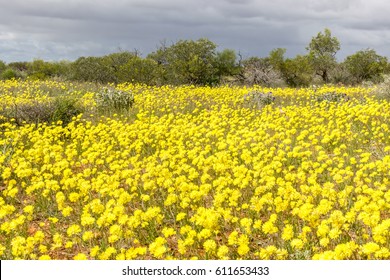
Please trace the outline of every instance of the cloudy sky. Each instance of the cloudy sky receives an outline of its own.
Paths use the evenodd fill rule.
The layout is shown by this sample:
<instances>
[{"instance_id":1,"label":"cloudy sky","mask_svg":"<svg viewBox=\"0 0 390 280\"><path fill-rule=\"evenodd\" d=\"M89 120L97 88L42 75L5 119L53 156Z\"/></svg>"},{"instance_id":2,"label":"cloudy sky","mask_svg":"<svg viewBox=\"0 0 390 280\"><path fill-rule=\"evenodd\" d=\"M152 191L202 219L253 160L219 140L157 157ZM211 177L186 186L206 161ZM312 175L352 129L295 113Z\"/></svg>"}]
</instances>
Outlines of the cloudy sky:
<instances>
[{"instance_id":1,"label":"cloudy sky","mask_svg":"<svg viewBox=\"0 0 390 280\"><path fill-rule=\"evenodd\" d=\"M120 50L139 50L144 55L154 51L161 42L173 43L181 39L196 39L207 37L218 45L220 49L229 48L239 51L244 57L255 56L265 56L274 48L282 47L287 49L287 57L306 53L305 48L313 36L328 27L341 43L341 50L338 55L339 59L365 48L373 48L380 54L390 57L390 2L385 0L224 0L27 0L0 0L0 59L7 62L16 61L30 61L38 58L46 60L76 59L81 56L103 55Z\"/></svg>"}]
</instances>

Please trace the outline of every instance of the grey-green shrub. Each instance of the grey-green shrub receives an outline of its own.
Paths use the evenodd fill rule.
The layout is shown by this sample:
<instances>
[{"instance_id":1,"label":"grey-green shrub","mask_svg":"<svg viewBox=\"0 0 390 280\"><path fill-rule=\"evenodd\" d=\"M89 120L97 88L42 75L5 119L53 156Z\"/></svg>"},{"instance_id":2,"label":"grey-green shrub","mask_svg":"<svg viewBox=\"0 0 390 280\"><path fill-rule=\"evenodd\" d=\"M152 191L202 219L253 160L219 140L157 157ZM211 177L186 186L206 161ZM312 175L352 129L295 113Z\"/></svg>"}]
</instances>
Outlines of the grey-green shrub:
<instances>
[{"instance_id":1,"label":"grey-green shrub","mask_svg":"<svg viewBox=\"0 0 390 280\"><path fill-rule=\"evenodd\" d=\"M347 94L343 93L333 92L325 92L327 93L318 94L313 96L313 99L318 102L324 102L322 101L331 102L341 102L350 100L350 98Z\"/></svg>"},{"instance_id":2,"label":"grey-green shrub","mask_svg":"<svg viewBox=\"0 0 390 280\"><path fill-rule=\"evenodd\" d=\"M256 91L252 91L244 95L244 100L247 104L255 106L258 108L260 108L264 106L272 104L275 100L275 97L272 92L263 93L263 92Z\"/></svg>"},{"instance_id":3,"label":"grey-green shrub","mask_svg":"<svg viewBox=\"0 0 390 280\"><path fill-rule=\"evenodd\" d=\"M374 90L374 94L380 99L390 100L390 75L385 75L383 76L384 80L382 83L378 84Z\"/></svg>"},{"instance_id":4,"label":"grey-green shrub","mask_svg":"<svg viewBox=\"0 0 390 280\"><path fill-rule=\"evenodd\" d=\"M134 95L132 92L122 91L112 88L106 87L96 93L95 98L98 110L102 111L103 113L106 112L110 113L115 112L120 112L129 110L134 104Z\"/></svg>"},{"instance_id":5,"label":"grey-green shrub","mask_svg":"<svg viewBox=\"0 0 390 280\"><path fill-rule=\"evenodd\" d=\"M78 106L76 98L67 96L57 96L48 101L42 102L36 101L28 102L30 103L14 104L13 106L6 108L0 108L0 115L6 120L14 119L18 125L23 125L24 122L29 124L34 123L36 124L41 123L48 123L61 121L63 125L66 125L73 120L71 119L83 112L82 108Z\"/></svg>"},{"instance_id":6,"label":"grey-green shrub","mask_svg":"<svg viewBox=\"0 0 390 280\"><path fill-rule=\"evenodd\" d=\"M31 102L33 103L25 103L15 104L7 108L0 108L0 114L7 120L13 119L18 125L22 125L24 123L36 123L36 124L44 122L50 122L52 118L52 114L54 110L52 103L46 102L44 103L36 101Z\"/></svg>"}]
</instances>

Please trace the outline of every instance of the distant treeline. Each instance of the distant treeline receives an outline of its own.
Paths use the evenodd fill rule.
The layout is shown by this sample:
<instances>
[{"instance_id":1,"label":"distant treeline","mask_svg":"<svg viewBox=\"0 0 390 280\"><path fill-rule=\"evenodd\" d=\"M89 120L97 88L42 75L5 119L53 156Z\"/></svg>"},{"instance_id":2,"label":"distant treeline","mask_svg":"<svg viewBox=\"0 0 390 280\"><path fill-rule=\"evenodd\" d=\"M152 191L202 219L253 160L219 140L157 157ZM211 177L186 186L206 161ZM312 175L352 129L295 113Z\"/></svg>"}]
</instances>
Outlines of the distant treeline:
<instances>
[{"instance_id":1,"label":"distant treeline","mask_svg":"<svg viewBox=\"0 0 390 280\"><path fill-rule=\"evenodd\" d=\"M350 85L357 84L367 81L375 83L380 82L385 74L390 73L390 66L386 57L378 55L374 49L363 49L347 57L341 62L336 61L336 54L340 49L340 44L337 38L333 37L329 28L312 38L306 49L308 53L291 58L285 58L286 49L278 48L271 51L267 57L254 57L244 58L231 49L217 50L217 45L208 39L190 40L181 40L171 45L161 44L156 51L142 58L138 51L122 51L99 57L81 57L74 61L67 61L49 62L38 59L31 62L13 62L6 64L0 60L0 79L20 78L37 79L49 79L56 78L61 80L84 81L103 83L117 83L128 82L141 83L149 85L177 85L188 84L213 86L227 83L244 85L283 86L297 87L327 83Z\"/></svg>"}]
</instances>

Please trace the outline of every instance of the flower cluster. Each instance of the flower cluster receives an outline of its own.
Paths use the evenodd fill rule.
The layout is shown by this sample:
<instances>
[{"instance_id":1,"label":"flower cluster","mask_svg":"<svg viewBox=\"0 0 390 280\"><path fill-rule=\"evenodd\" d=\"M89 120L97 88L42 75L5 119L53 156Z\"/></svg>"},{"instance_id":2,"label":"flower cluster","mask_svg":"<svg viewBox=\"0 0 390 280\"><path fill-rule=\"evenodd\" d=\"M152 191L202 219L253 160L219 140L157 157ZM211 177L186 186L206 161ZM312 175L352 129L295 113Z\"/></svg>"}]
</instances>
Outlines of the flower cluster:
<instances>
[{"instance_id":1,"label":"flower cluster","mask_svg":"<svg viewBox=\"0 0 390 280\"><path fill-rule=\"evenodd\" d=\"M65 126L54 123L16 125L11 119L0 122L0 258L5 259L314 259L389 259L390 197L390 102L371 97L369 89L326 87L316 89L317 93L338 92L348 94L347 102L313 102L314 89L275 89L253 88L248 91L272 92L278 101L258 109L247 108L243 101L248 89L236 87L151 87L123 84L117 86L118 91L133 92L135 102L128 115L95 118L79 116ZM24 81L0 82L1 106L23 99ZM45 87L72 89L72 85L45 82ZM84 97L86 103L94 96L90 93ZM46 98L47 91L42 90L41 98Z\"/></svg>"}]
</instances>

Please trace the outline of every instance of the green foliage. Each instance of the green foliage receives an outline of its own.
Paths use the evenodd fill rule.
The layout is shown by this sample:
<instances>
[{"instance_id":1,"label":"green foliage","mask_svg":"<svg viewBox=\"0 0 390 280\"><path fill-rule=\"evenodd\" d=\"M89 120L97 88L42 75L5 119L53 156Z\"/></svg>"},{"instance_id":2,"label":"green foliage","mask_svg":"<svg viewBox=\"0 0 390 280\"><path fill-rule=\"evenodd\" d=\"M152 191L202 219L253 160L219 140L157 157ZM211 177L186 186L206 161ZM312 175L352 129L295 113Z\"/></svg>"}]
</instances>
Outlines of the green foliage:
<instances>
[{"instance_id":1,"label":"green foliage","mask_svg":"<svg viewBox=\"0 0 390 280\"><path fill-rule=\"evenodd\" d=\"M126 64L131 60L140 56L138 54L137 52L124 51L120 51L120 52L113 53L102 57L102 60L104 64L113 68L115 73L119 71L120 67Z\"/></svg>"},{"instance_id":2,"label":"green foliage","mask_svg":"<svg viewBox=\"0 0 390 280\"><path fill-rule=\"evenodd\" d=\"M228 49L226 49L222 51L217 53L215 58L214 65L216 73L215 72L216 78L216 82L220 82L224 77L231 77L236 75L240 73L240 67L237 62L237 56L234 50Z\"/></svg>"},{"instance_id":3,"label":"green foliage","mask_svg":"<svg viewBox=\"0 0 390 280\"><path fill-rule=\"evenodd\" d=\"M316 74L320 76L325 84L329 82L329 72L336 66L337 62L335 57L337 52L340 50L340 43L336 37L332 37L330 29L325 29L323 33L319 32L316 37L313 37L307 49L309 52L309 59L312 66Z\"/></svg>"},{"instance_id":4,"label":"green foliage","mask_svg":"<svg viewBox=\"0 0 390 280\"><path fill-rule=\"evenodd\" d=\"M99 58L100 59L99 64L101 68L105 71L110 74L105 78L111 82L119 82L120 80L119 76L121 75L122 67L134 59L139 58L137 53L135 53L127 51L121 51L119 52L110 54Z\"/></svg>"},{"instance_id":5,"label":"green foliage","mask_svg":"<svg viewBox=\"0 0 390 280\"><path fill-rule=\"evenodd\" d=\"M357 52L354 54L349 56L345 59L345 63L346 67L351 74L355 82L358 83L365 81L379 82L382 78L382 74L387 70L388 65L387 58L379 55L374 50L370 49L366 49Z\"/></svg>"},{"instance_id":6,"label":"green foliage","mask_svg":"<svg viewBox=\"0 0 390 280\"><path fill-rule=\"evenodd\" d=\"M335 56L340 49L340 44L337 38L332 35L330 29L326 29L312 38L307 47L308 54L285 59L286 49L278 48L271 51L267 57L252 57L243 60L240 54L238 62L235 50L226 49L218 52L216 44L205 38L197 40L181 40L169 46L164 43L154 52L143 58L138 51L121 51L99 57L81 57L74 61L46 62L40 59L29 62L12 62L7 65L0 60L0 79L25 78L36 80L48 79L81 81L101 84L130 82L151 85L206 85L213 86L223 83L234 83L244 85L257 85L277 87L284 86L299 87L323 83L357 84L364 82L370 82L377 83L382 81L382 75L388 73L390 69L387 58L379 55L373 50L369 49L363 50L347 57L343 63L338 63Z\"/></svg>"},{"instance_id":7,"label":"green foliage","mask_svg":"<svg viewBox=\"0 0 390 280\"><path fill-rule=\"evenodd\" d=\"M0 60L0 75L7 67L6 63Z\"/></svg>"},{"instance_id":8,"label":"green foliage","mask_svg":"<svg viewBox=\"0 0 390 280\"><path fill-rule=\"evenodd\" d=\"M38 80L42 80L44 79L52 76L53 69L51 68L52 64L44 61L40 59L37 59L28 65L28 74L29 78Z\"/></svg>"},{"instance_id":9,"label":"green foliage","mask_svg":"<svg viewBox=\"0 0 390 280\"><path fill-rule=\"evenodd\" d=\"M286 49L282 48L278 48L271 51L267 59L268 59L269 63L279 74L288 86L295 87L307 86L310 85L313 79L313 68L308 55L298 55L294 58L289 58L285 59L284 57Z\"/></svg>"},{"instance_id":10,"label":"green foliage","mask_svg":"<svg viewBox=\"0 0 390 280\"><path fill-rule=\"evenodd\" d=\"M22 76L22 74L18 71L11 68L6 68L6 69L2 71L1 75L1 79L5 80L21 78Z\"/></svg>"},{"instance_id":11,"label":"green foliage","mask_svg":"<svg viewBox=\"0 0 390 280\"><path fill-rule=\"evenodd\" d=\"M164 82L165 83L177 85L178 84L186 84L207 85L214 84L216 81L217 72L215 67L216 45L208 39L200 39L196 41L190 40L181 40L175 44L169 47L163 45L155 52L149 55L149 58L154 59L162 69L162 74Z\"/></svg>"},{"instance_id":12,"label":"green foliage","mask_svg":"<svg viewBox=\"0 0 390 280\"><path fill-rule=\"evenodd\" d=\"M284 79L287 84L292 87L298 87L307 86L311 84L313 77L312 72L313 74L313 69L308 56L297 55L294 59L286 59L281 67L281 72Z\"/></svg>"},{"instance_id":13,"label":"green foliage","mask_svg":"<svg viewBox=\"0 0 390 280\"><path fill-rule=\"evenodd\" d=\"M65 61L53 62L47 62L40 59L37 59L32 62L15 62L9 63L7 67L2 71L0 71L2 80L3 79L22 78L26 78L34 80L42 80L51 78L60 77L64 79L69 75L70 66L70 62Z\"/></svg>"},{"instance_id":14,"label":"green foliage","mask_svg":"<svg viewBox=\"0 0 390 280\"><path fill-rule=\"evenodd\" d=\"M52 62L46 62L42 60L35 60L30 64L28 66L28 77L32 79L39 79L39 80L57 77L64 77L64 78L68 75L70 68L70 62L66 61Z\"/></svg>"},{"instance_id":15,"label":"green foliage","mask_svg":"<svg viewBox=\"0 0 390 280\"><path fill-rule=\"evenodd\" d=\"M12 62L8 64L8 68L9 67L14 70L21 72L26 72L28 70L29 66L28 67L29 63L27 62Z\"/></svg>"},{"instance_id":16,"label":"green foliage","mask_svg":"<svg viewBox=\"0 0 390 280\"><path fill-rule=\"evenodd\" d=\"M284 66L285 59L284 56L286 52L286 49L282 48L278 48L273 50L269 53L268 60L269 58L269 62L273 67L273 68L279 71L282 71Z\"/></svg>"},{"instance_id":17,"label":"green foliage","mask_svg":"<svg viewBox=\"0 0 390 280\"><path fill-rule=\"evenodd\" d=\"M115 82L114 69L108 65L104 63L104 58L98 57L81 57L71 64L71 70L72 74L71 79L79 81L88 81L104 83Z\"/></svg>"},{"instance_id":18,"label":"green foliage","mask_svg":"<svg viewBox=\"0 0 390 280\"><path fill-rule=\"evenodd\" d=\"M66 125L72 121L72 118L78 115L82 112L81 108L77 105L78 100L74 97L68 96L58 96L54 99L53 106L54 110L53 111L52 118L51 120L55 122L60 121L62 121L63 125Z\"/></svg>"},{"instance_id":19,"label":"green foliage","mask_svg":"<svg viewBox=\"0 0 390 280\"><path fill-rule=\"evenodd\" d=\"M82 81L91 81L101 83L108 83L131 82L150 84L157 84L156 79L156 73L157 63L150 59L143 59L136 53L124 51L111 54L101 57L82 57L76 60L72 65L72 79Z\"/></svg>"},{"instance_id":20,"label":"green foliage","mask_svg":"<svg viewBox=\"0 0 390 280\"><path fill-rule=\"evenodd\" d=\"M130 82L146 84L158 84L158 67L157 63L153 60L148 58L144 59L139 57L133 57L128 60L125 64L121 65L117 73L118 81L121 82Z\"/></svg>"}]
</instances>

